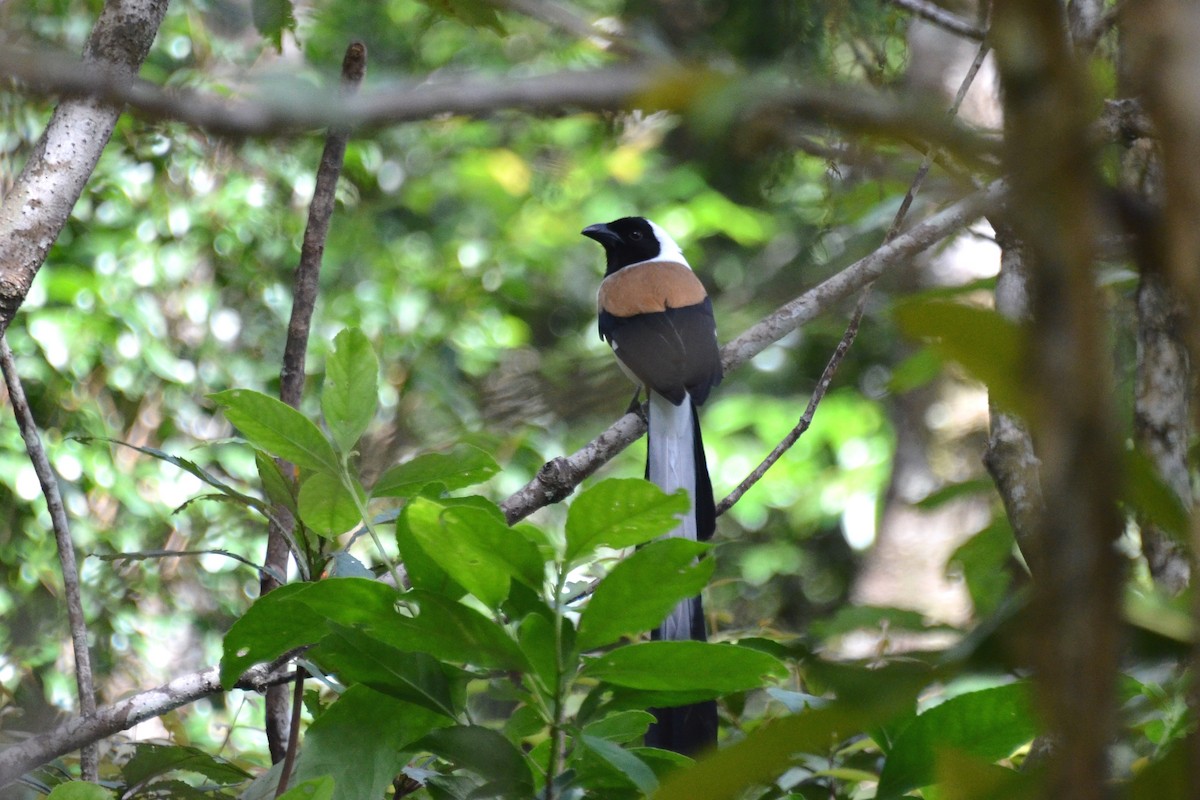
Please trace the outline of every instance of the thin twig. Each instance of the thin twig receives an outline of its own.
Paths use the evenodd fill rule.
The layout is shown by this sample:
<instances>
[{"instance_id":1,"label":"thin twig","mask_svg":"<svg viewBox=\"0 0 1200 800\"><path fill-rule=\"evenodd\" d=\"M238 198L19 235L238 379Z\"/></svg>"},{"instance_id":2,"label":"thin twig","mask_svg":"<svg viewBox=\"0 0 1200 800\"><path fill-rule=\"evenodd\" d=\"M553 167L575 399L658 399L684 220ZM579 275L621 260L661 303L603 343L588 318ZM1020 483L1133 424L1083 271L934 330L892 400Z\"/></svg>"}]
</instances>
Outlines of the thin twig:
<instances>
[{"instance_id":1,"label":"thin twig","mask_svg":"<svg viewBox=\"0 0 1200 800\"><path fill-rule=\"evenodd\" d=\"M736 488L717 505L716 514L720 516L730 509L754 484L758 482L779 459L809 428L817 407L825 395L838 368L856 337L869 293L869 285L860 295L849 323L824 370L797 425L788 433L755 470L742 480Z\"/></svg>"},{"instance_id":2,"label":"thin twig","mask_svg":"<svg viewBox=\"0 0 1200 800\"><path fill-rule=\"evenodd\" d=\"M236 553L220 548L211 549L181 550L151 550L103 554L91 553L89 555L99 560L117 563L136 561L172 558L192 557L206 555L217 555L232 559L265 574L271 572L268 568L258 565L253 561ZM282 578L278 572L272 572L272 577L282 582Z\"/></svg>"},{"instance_id":3,"label":"thin twig","mask_svg":"<svg viewBox=\"0 0 1200 800\"><path fill-rule=\"evenodd\" d=\"M297 666L296 671L292 703L292 715L288 738L288 745L274 796L278 798L284 794L288 787L298 748L296 744L298 742L301 717L301 710L303 706L304 681L307 673L303 667Z\"/></svg>"},{"instance_id":4,"label":"thin twig","mask_svg":"<svg viewBox=\"0 0 1200 800\"><path fill-rule=\"evenodd\" d=\"M927 0L889 0L892 4L950 32L977 41L982 41L986 35L986 31L973 23Z\"/></svg>"},{"instance_id":5,"label":"thin twig","mask_svg":"<svg viewBox=\"0 0 1200 800\"><path fill-rule=\"evenodd\" d=\"M12 352L5 337L0 336L0 365L18 426L47 504L55 539L62 573L69 625L72 639L80 712L86 717L96 712L94 681L77 564L69 522L59 489L57 480L44 449L15 364ZM98 753L94 742L81 749L81 774L84 781L98 781Z\"/></svg>"},{"instance_id":6,"label":"thin twig","mask_svg":"<svg viewBox=\"0 0 1200 800\"><path fill-rule=\"evenodd\" d=\"M336 187L342 169L349 131L341 127L332 127L328 132L318 169L299 261L293 280L293 302L280 375L280 399L294 408L299 408L305 384L305 363L312 317L315 309L323 254L336 201ZM288 724L286 694L277 688L267 692L266 732L273 762L293 760L297 741L286 732L296 729L301 705L295 704ZM270 573L286 574L290 541L294 542L294 521L286 508L276 508L276 515L293 524L270 524L260 593L265 594L280 585ZM363 42L354 41L347 49L342 66L342 92L347 95L353 93L361 83L365 70L367 52ZM284 475L294 475L294 466L280 459L279 465ZM286 786L286 780L281 780L280 787Z\"/></svg>"}]
</instances>

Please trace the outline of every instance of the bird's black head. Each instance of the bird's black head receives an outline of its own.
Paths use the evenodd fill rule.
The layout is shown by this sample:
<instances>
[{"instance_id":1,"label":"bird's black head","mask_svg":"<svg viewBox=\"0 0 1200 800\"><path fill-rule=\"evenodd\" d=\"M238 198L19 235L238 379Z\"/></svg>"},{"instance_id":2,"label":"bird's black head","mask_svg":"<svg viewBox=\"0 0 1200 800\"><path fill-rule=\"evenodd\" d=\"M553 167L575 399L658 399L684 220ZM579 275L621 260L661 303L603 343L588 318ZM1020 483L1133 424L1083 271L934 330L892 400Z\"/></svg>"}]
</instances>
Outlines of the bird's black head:
<instances>
[{"instance_id":1,"label":"bird's black head","mask_svg":"<svg viewBox=\"0 0 1200 800\"><path fill-rule=\"evenodd\" d=\"M659 239L660 229L649 221L641 217L626 217L604 224L597 224L589 226L582 231L582 235L592 238L604 247L607 261L606 275L611 274L627 266L657 258L662 254L663 246Z\"/></svg>"}]
</instances>

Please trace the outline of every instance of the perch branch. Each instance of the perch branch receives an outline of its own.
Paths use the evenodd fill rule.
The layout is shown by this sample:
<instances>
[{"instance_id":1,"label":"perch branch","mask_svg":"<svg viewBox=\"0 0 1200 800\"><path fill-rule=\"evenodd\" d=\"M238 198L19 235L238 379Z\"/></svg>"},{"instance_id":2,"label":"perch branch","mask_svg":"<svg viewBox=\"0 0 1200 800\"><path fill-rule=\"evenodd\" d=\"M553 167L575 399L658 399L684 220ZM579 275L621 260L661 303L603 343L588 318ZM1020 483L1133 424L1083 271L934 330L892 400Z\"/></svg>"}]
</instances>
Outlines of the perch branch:
<instances>
[{"instance_id":1,"label":"perch branch","mask_svg":"<svg viewBox=\"0 0 1200 800\"><path fill-rule=\"evenodd\" d=\"M122 731L204 697L222 692L218 667L214 666L201 671L178 677L158 687L136 693L114 704L97 709L93 715L74 717L52 730L0 750L0 788L14 782L27 772L64 754ZM289 653L272 664L255 666L247 671L233 687L248 691L261 691L269 686L290 682L293 674L284 666L295 653Z\"/></svg>"},{"instance_id":2,"label":"perch branch","mask_svg":"<svg viewBox=\"0 0 1200 800\"><path fill-rule=\"evenodd\" d=\"M16 421L47 504L62 572L68 619L72 640L80 713L85 717L96 712L94 681L76 557L69 522L59 489L58 482L45 451L6 337L0 336L0 365ZM98 753L94 743L90 743L81 750L81 777L88 781L98 781Z\"/></svg>"}]
</instances>

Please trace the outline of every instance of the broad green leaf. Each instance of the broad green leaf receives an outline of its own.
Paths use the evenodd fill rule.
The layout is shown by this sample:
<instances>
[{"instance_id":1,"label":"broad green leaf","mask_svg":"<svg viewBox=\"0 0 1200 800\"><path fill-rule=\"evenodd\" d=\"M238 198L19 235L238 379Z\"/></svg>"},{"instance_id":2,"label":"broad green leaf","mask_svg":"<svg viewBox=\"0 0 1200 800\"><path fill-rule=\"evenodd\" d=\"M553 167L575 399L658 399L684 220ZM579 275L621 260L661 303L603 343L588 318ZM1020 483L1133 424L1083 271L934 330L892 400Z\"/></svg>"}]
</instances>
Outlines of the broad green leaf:
<instances>
[{"instance_id":1,"label":"broad green leaf","mask_svg":"<svg viewBox=\"0 0 1200 800\"><path fill-rule=\"evenodd\" d=\"M1013 683L951 698L921 714L901 732L888 756L881 774L877 794L879 798L897 797L911 790L931 783L935 777L935 757L938 750L953 749L990 761L995 761L1008 756L1019 747L1033 739L1038 732L1029 703L1029 686L1024 683Z\"/></svg>"},{"instance_id":2,"label":"broad green leaf","mask_svg":"<svg viewBox=\"0 0 1200 800\"><path fill-rule=\"evenodd\" d=\"M334 475L339 474L341 468L339 459L332 446L315 424L287 404L261 393L244 389L234 389L208 395L210 399L222 407L227 418L254 447L289 461L300 467Z\"/></svg>"},{"instance_id":3,"label":"broad green leaf","mask_svg":"<svg viewBox=\"0 0 1200 800\"><path fill-rule=\"evenodd\" d=\"M293 481L284 475L275 459L263 451L255 449L255 462L257 471L265 496L274 503L287 508L293 513L297 513L295 490Z\"/></svg>"},{"instance_id":4,"label":"broad green leaf","mask_svg":"<svg viewBox=\"0 0 1200 800\"><path fill-rule=\"evenodd\" d=\"M593 554L599 547L622 548L642 544L668 532L677 525L680 516L688 511L690 502L685 491L667 495L651 483L640 479L607 479L585 490L570 506L566 525L566 560L573 562Z\"/></svg>"},{"instance_id":5,"label":"broad green leaf","mask_svg":"<svg viewBox=\"0 0 1200 800\"><path fill-rule=\"evenodd\" d=\"M491 456L478 448L467 445L459 445L449 453L429 453L418 456L409 461L390 468L377 480L371 492L372 497L411 497L420 493L423 488L432 484L440 484L447 492L484 482L499 471L499 466Z\"/></svg>"},{"instance_id":6,"label":"broad green leaf","mask_svg":"<svg viewBox=\"0 0 1200 800\"><path fill-rule=\"evenodd\" d=\"M740 741L711 753L691 766L674 772L664 780L653 800L733 800L742 796L745 789L770 783L794 764L797 753L827 754L831 743L843 740L861 732L872 724L886 719L895 710L889 706L848 708L840 704L771 721L752 731Z\"/></svg>"},{"instance_id":7,"label":"broad green leaf","mask_svg":"<svg viewBox=\"0 0 1200 800\"><path fill-rule=\"evenodd\" d=\"M952 749L943 749L938 751L936 759L936 771L937 797L941 800L1033 800L1046 797L1037 769L1017 771L997 765Z\"/></svg>"},{"instance_id":8,"label":"broad green leaf","mask_svg":"<svg viewBox=\"0 0 1200 800\"><path fill-rule=\"evenodd\" d=\"M530 614L523 619L518 629L518 639L522 651L546 687L553 687L557 672L557 660L554 624L545 617L537 614Z\"/></svg>"},{"instance_id":9,"label":"broad green leaf","mask_svg":"<svg viewBox=\"0 0 1200 800\"><path fill-rule=\"evenodd\" d=\"M224 638L220 672L221 684L228 691L248 667L269 661L294 648L317 641L324 632L320 617L295 601L295 595L309 588L309 584L295 583L282 586L255 601L231 627Z\"/></svg>"},{"instance_id":10,"label":"broad green leaf","mask_svg":"<svg viewBox=\"0 0 1200 800\"><path fill-rule=\"evenodd\" d=\"M305 781L287 790L284 794L279 796L279 800L334 800L336 783L331 776L326 775Z\"/></svg>"},{"instance_id":11,"label":"broad green leaf","mask_svg":"<svg viewBox=\"0 0 1200 800\"><path fill-rule=\"evenodd\" d=\"M285 30L294 30L296 23L293 11L292 0L252 0L251 5L252 16L256 28L263 37L273 44L277 51L282 51L282 35Z\"/></svg>"},{"instance_id":12,"label":"broad green leaf","mask_svg":"<svg viewBox=\"0 0 1200 800\"><path fill-rule=\"evenodd\" d=\"M330 537L339 535L354 528L362 523L359 506L338 477L324 473L315 473L308 478L300 488L298 500L298 514L307 527L321 536ZM359 494L359 503L366 504L365 492L355 483L355 489Z\"/></svg>"},{"instance_id":13,"label":"broad green leaf","mask_svg":"<svg viewBox=\"0 0 1200 800\"><path fill-rule=\"evenodd\" d=\"M525 670L530 666L516 643L501 626L479 612L444 596L419 590L413 590L400 596L408 613L399 614L385 626L370 628L368 632L382 641L403 650L428 653L440 660L498 669Z\"/></svg>"},{"instance_id":14,"label":"broad green leaf","mask_svg":"<svg viewBox=\"0 0 1200 800\"><path fill-rule=\"evenodd\" d=\"M981 618L994 612L1005 595L1011 582L1011 573L1004 567L1012 557L1012 552L1015 545L1011 529L1006 519L1001 518L972 536L955 550L948 560L948 568L960 568L976 612Z\"/></svg>"},{"instance_id":15,"label":"broad green leaf","mask_svg":"<svg viewBox=\"0 0 1200 800\"><path fill-rule=\"evenodd\" d=\"M221 684L227 688L250 666L271 660L296 647L317 642L329 631L326 621L332 620L342 625L387 628L402 616L396 609L400 594L393 588L379 581L361 578L331 578L313 583L295 583L281 587L258 599L232 627L224 638L221 665Z\"/></svg>"},{"instance_id":16,"label":"broad green leaf","mask_svg":"<svg viewBox=\"0 0 1200 800\"><path fill-rule=\"evenodd\" d=\"M427 653L400 651L357 629L329 622L332 632L306 655L328 672L335 673L344 684L361 683L374 690L429 709L453 719L456 715L451 683L442 664Z\"/></svg>"},{"instance_id":17,"label":"broad green leaf","mask_svg":"<svg viewBox=\"0 0 1200 800\"><path fill-rule=\"evenodd\" d=\"M514 797L533 797L533 779L524 756L509 740L499 733L490 729L472 725L442 728L431 732L418 743L420 747L478 775L501 792Z\"/></svg>"},{"instance_id":18,"label":"broad green leaf","mask_svg":"<svg viewBox=\"0 0 1200 800\"><path fill-rule=\"evenodd\" d=\"M419 589L443 595L452 600L460 599L468 591L454 581L426 552L412 532L410 521L411 504L406 504L401 510L396 522L396 542L402 562L413 587Z\"/></svg>"},{"instance_id":19,"label":"broad green leaf","mask_svg":"<svg viewBox=\"0 0 1200 800\"><path fill-rule=\"evenodd\" d=\"M653 641L625 646L587 662L583 672L589 677L619 686L643 690L660 690L676 692L698 691L735 692L760 687L775 677L786 675L786 668L777 658L762 652L734 645L687 641Z\"/></svg>"},{"instance_id":20,"label":"broad green leaf","mask_svg":"<svg viewBox=\"0 0 1200 800\"><path fill-rule=\"evenodd\" d=\"M338 334L334 341L335 349L328 357L321 397L322 413L335 443L343 453L350 452L373 419L377 407L378 391L378 359L370 342L360 329L350 327Z\"/></svg>"},{"instance_id":21,"label":"broad green leaf","mask_svg":"<svg viewBox=\"0 0 1200 800\"><path fill-rule=\"evenodd\" d=\"M333 800L357 800L382 797L394 778L406 764L415 742L435 728L446 723L445 716L357 685L349 688L309 726L297 761L294 780L298 783L326 776L334 780Z\"/></svg>"},{"instance_id":22,"label":"broad green leaf","mask_svg":"<svg viewBox=\"0 0 1200 800\"><path fill-rule=\"evenodd\" d=\"M1150 522L1169 534L1177 541L1187 543L1191 523L1189 512L1177 494L1172 490L1146 455L1137 449L1126 453L1123 499L1137 511L1143 520Z\"/></svg>"},{"instance_id":23,"label":"broad green leaf","mask_svg":"<svg viewBox=\"0 0 1200 800\"><path fill-rule=\"evenodd\" d=\"M127 785L137 785L173 771L186 771L200 774L214 783L225 785L240 783L253 777L244 770L228 762L216 758L197 748L185 746L138 743L133 756L121 768L122 777Z\"/></svg>"},{"instance_id":24,"label":"broad green leaf","mask_svg":"<svg viewBox=\"0 0 1200 800\"><path fill-rule=\"evenodd\" d=\"M974 377L988 386L990 398L1001 406L1028 418L1029 397L1022 387L1027 333L1020 326L993 310L943 300L916 298L899 303L894 312L900 328L909 336L928 341L931 348L944 357L958 362Z\"/></svg>"},{"instance_id":25,"label":"broad green leaf","mask_svg":"<svg viewBox=\"0 0 1200 800\"><path fill-rule=\"evenodd\" d=\"M654 719L653 715L648 712L639 710L630 710L612 714L584 726L583 733L589 736L619 743L628 743L640 739L646 732Z\"/></svg>"},{"instance_id":26,"label":"broad green leaf","mask_svg":"<svg viewBox=\"0 0 1200 800\"><path fill-rule=\"evenodd\" d=\"M579 739L586 749L602 759L635 785L642 792L647 795L658 789L658 781L653 771L640 758L611 741L583 733Z\"/></svg>"},{"instance_id":27,"label":"broad green leaf","mask_svg":"<svg viewBox=\"0 0 1200 800\"><path fill-rule=\"evenodd\" d=\"M618 564L597 586L580 619L578 645L584 651L610 644L625 636L633 636L649 630L662 622L681 600L699 594L712 575L715 563L711 558L697 563L696 558L708 550L708 545L678 538L671 538L648 544Z\"/></svg>"},{"instance_id":28,"label":"broad green leaf","mask_svg":"<svg viewBox=\"0 0 1200 800\"><path fill-rule=\"evenodd\" d=\"M422 549L454 580L492 608L497 608L508 595L510 578L515 578L534 588L541 588L544 573L543 560L536 546L485 510L458 505L446 506L422 497L409 502L406 512L408 528Z\"/></svg>"},{"instance_id":29,"label":"broad green leaf","mask_svg":"<svg viewBox=\"0 0 1200 800\"><path fill-rule=\"evenodd\" d=\"M71 781L57 785L47 796L47 800L113 800L114 796L113 792L97 784L83 781Z\"/></svg>"},{"instance_id":30,"label":"broad green leaf","mask_svg":"<svg viewBox=\"0 0 1200 800\"><path fill-rule=\"evenodd\" d=\"M863 630L878 631L884 628L891 630L925 632L933 630L955 631L952 626L931 626L924 615L916 611L886 607L848 605L839 609L832 617L814 621L809 627L809 633L818 639L824 640Z\"/></svg>"}]
</instances>

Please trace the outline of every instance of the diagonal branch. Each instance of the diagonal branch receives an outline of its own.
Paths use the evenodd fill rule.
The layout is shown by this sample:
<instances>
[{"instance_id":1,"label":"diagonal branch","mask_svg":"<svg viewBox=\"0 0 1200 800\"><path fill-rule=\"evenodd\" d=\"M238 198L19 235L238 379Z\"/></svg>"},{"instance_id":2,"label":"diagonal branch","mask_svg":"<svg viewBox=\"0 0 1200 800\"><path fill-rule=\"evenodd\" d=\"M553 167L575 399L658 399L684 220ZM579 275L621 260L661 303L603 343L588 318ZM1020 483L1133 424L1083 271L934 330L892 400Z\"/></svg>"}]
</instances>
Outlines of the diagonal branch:
<instances>
[{"instance_id":1,"label":"diagonal branch","mask_svg":"<svg viewBox=\"0 0 1200 800\"><path fill-rule=\"evenodd\" d=\"M74 717L52 730L0 750L0 788L7 786L27 772L64 754L100 740L204 697L223 692L218 667L214 666L201 671L178 677L158 687L136 693L114 704L100 708L92 715ZM259 665L250 669L239 679L234 688L257 692L271 686L292 681L293 674L286 666L295 652L285 655L272 664Z\"/></svg>"},{"instance_id":2,"label":"diagonal branch","mask_svg":"<svg viewBox=\"0 0 1200 800\"><path fill-rule=\"evenodd\" d=\"M7 329L95 167L120 113L120 106L99 95L64 99L59 105L11 190L0 204L0 336ZM98 18L86 46L82 62L74 62L74 68L85 74L104 74L111 80L128 83L146 56L167 8L167 0L109 0ZM12 59L15 48L6 47L0 60ZM31 64L35 77L39 65Z\"/></svg>"},{"instance_id":3,"label":"diagonal branch","mask_svg":"<svg viewBox=\"0 0 1200 800\"><path fill-rule=\"evenodd\" d=\"M894 5L924 19L929 22L950 32L972 40L981 41L986 37L986 32L977 25L944 8L928 0L888 0Z\"/></svg>"},{"instance_id":4,"label":"diagonal branch","mask_svg":"<svg viewBox=\"0 0 1200 800\"><path fill-rule=\"evenodd\" d=\"M820 315L842 300L874 281L887 270L907 263L912 257L937 243L1001 203L1005 192L1004 182L998 181L949 206L783 306L747 330L722 349L724 373L729 374L790 332ZM590 443L572 455L556 458L545 464L528 484L500 504L510 524L524 518L538 509L566 498L580 482L591 475L645 432L645 422L635 413L627 413Z\"/></svg>"}]
</instances>

